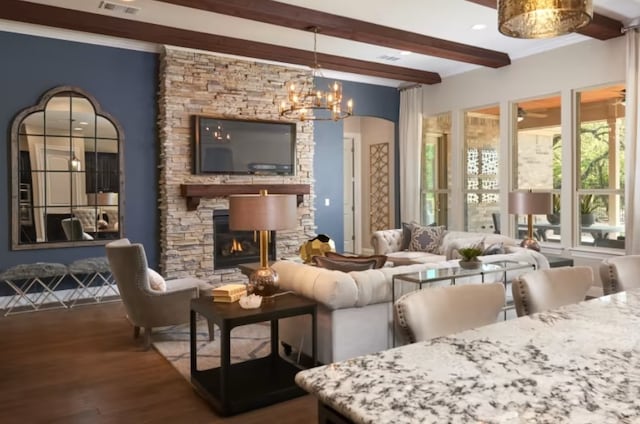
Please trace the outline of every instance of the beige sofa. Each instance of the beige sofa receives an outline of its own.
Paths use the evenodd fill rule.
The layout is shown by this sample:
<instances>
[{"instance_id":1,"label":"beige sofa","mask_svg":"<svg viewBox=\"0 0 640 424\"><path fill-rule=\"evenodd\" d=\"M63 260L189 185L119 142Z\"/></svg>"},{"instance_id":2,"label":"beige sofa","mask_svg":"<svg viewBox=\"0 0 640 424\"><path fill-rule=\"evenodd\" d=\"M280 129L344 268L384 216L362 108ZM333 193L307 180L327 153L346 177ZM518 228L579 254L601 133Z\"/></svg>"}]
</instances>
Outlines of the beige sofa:
<instances>
[{"instance_id":1,"label":"beige sofa","mask_svg":"<svg viewBox=\"0 0 640 424\"><path fill-rule=\"evenodd\" d=\"M272 267L278 274L281 288L295 292L318 302L318 360L325 364L386 349L393 346L392 333L393 318L392 309L392 280L394 275L418 272L425 269L456 266L457 260L446 261L440 260L425 263L402 265L362 271L345 272L335 271L289 261L277 261ZM309 354L311 345L309 316L300 316L280 321L280 340L295 350ZM545 257L537 253L514 246L514 252L506 254L480 258L485 261L515 260L527 262L539 268L549 268ZM486 281L501 281L502 273L490 274ZM506 276L509 280L528 270L512 271ZM457 283L472 282L480 282L480 277L468 277L467 282L460 278ZM401 286L406 290L415 289L410 283ZM396 296L403 293L396 292Z\"/></svg>"}]
</instances>

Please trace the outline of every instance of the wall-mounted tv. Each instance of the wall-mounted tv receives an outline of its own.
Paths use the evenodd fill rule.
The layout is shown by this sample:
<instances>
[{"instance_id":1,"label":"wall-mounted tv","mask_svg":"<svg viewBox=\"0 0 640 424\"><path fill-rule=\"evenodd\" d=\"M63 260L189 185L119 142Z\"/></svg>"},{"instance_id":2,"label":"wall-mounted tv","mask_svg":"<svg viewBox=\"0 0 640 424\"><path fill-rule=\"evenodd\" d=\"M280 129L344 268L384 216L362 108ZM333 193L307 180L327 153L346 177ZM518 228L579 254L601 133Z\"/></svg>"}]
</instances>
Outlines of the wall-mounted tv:
<instances>
[{"instance_id":1,"label":"wall-mounted tv","mask_svg":"<svg viewBox=\"0 0 640 424\"><path fill-rule=\"evenodd\" d=\"M194 174L245 174L268 175L295 175L296 145L296 123L277 121L229 119L195 115L194 128Z\"/></svg>"}]
</instances>

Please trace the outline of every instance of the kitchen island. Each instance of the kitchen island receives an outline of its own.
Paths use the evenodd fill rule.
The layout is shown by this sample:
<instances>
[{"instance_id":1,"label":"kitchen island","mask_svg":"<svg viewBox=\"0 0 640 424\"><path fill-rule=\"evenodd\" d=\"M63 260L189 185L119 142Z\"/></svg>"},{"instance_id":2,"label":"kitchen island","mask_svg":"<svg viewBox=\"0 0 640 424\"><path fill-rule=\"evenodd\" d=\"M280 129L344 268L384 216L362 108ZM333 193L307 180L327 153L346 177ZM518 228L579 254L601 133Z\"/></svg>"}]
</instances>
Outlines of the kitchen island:
<instances>
[{"instance_id":1,"label":"kitchen island","mask_svg":"<svg viewBox=\"0 0 640 424\"><path fill-rule=\"evenodd\" d=\"M640 290L634 290L567 306L551 311L502 322L449 336L404 346L299 372L296 377L297 384L318 398L320 422L329 414L332 422L381 423L481 422L488 423L640 423Z\"/></svg>"}]
</instances>

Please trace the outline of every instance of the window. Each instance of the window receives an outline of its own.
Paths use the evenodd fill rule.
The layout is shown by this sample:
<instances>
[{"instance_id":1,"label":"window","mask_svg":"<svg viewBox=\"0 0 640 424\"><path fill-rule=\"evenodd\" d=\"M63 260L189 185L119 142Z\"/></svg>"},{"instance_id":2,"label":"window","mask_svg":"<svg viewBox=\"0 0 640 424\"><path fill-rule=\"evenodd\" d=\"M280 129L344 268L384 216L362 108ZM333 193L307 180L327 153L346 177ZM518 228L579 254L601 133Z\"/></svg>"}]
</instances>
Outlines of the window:
<instances>
[{"instance_id":1,"label":"window","mask_svg":"<svg viewBox=\"0 0 640 424\"><path fill-rule=\"evenodd\" d=\"M421 170L421 222L428 225L433 223L448 226L448 201L450 182L450 138L451 116L450 112L423 118L423 130Z\"/></svg>"},{"instance_id":2,"label":"window","mask_svg":"<svg viewBox=\"0 0 640 424\"><path fill-rule=\"evenodd\" d=\"M496 232L500 229L495 227L496 217L499 212L499 177L498 172L499 158L499 138L500 134L499 121L499 106L495 106L486 108L466 111L464 117L465 128L464 133L464 160L466 172L464 186L465 230L477 232Z\"/></svg>"},{"instance_id":3,"label":"window","mask_svg":"<svg viewBox=\"0 0 640 424\"><path fill-rule=\"evenodd\" d=\"M514 190L529 190L547 192L553 192L554 207L552 213L545 215L533 215L534 236L540 242L553 242L557 243L561 242L560 219L560 192L562 181L562 157L561 120L561 99L559 95L518 102L514 107L515 116L516 140L514 144ZM526 216L517 216L517 234L520 239L525 236L527 227Z\"/></svg>"},{"instance_id":4,"label":"window","mask_svg":"<svg viewBox=\"0 0 640 424\"><path fill-rule=\"evenodd\" d=\"M624 249L624 176L625 86L620 84L577 92L576 102L578 106L576 172L577 185L575 226L580 234L579 245Z\"/></svg>"}]
</instances>

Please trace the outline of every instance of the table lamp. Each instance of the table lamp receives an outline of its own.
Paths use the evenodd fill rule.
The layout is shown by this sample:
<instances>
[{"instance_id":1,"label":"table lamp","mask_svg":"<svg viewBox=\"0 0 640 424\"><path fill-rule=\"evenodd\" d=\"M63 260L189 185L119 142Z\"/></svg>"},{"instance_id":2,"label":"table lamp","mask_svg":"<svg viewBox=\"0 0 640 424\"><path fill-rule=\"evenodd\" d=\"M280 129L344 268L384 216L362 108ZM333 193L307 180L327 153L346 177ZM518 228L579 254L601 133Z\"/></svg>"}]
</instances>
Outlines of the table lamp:
<instances>
[{"instance_id":1,"label":"table lamp","mask_svg":"<svg viewBox=\"0 0 640 424\"><path fill-rule=\"evenodd\" d=\"M266 190L260 190L260 195L229 195L229 226L230 230L247 231L259 231L260 266L249 276L249 291L253 293L267 298L274 295L279 289L277 272L269 267L268 256L268 247L270 231L289 229L297 226L297 218L296 197L292 195L269 195Z\"/></svg>"},{"instance_id":2,"label":"table lamp","mask_svg":"<svg viewBox=\"0 0 640 424\"><path fill-rule=\"evenodd\" d=\"M532 192L531 189L527 191L515 191L509 193L508 202L509 214L527 215L528 233L528 238L523 240L520 246L534 250L540 251L540 246L533 236L533 220L532 215L537 214L547 214L552 212L552 198L551 193Z\"/></svg>"}]
</instances>

